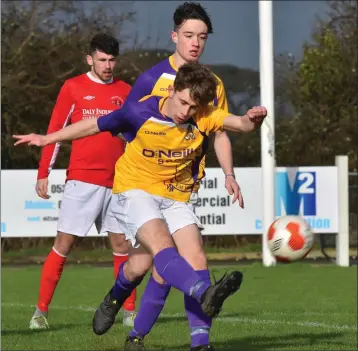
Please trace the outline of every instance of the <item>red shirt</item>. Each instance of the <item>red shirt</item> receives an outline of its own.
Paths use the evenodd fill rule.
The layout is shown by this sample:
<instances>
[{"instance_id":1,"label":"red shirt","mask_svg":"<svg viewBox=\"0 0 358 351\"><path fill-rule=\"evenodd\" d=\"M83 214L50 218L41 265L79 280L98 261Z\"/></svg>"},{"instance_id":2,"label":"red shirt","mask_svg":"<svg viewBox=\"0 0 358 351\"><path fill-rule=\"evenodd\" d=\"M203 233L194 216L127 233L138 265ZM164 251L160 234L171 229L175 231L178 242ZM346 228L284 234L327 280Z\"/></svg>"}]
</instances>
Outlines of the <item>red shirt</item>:
<instances>
[{"instance_id":1,"label":"red shirt","mask_svg":"<svg viewBox=\"0 0 358 351\"><path fill-rule=\"evenodd\" d=\"M96 118L108 114L116 109L121 108L131 89L129 85L124 82L114 78L112 82L105 83L92 77L89 72L65 81L58 96L57 101L52 114L47 133L52 133L61 129L71 123L75 123L83 119L92 118ZM116 162L124 151L124 142L117 137L113 137L109 132L106 132L72 141L72 147L69 164L67 171L67 180L71 179L99 185L112 188ZM59 143L55 145L48 145L43 148L38 171L38 179L47 178L53 166L59 150Z\"/></svg>"}]
</instances>

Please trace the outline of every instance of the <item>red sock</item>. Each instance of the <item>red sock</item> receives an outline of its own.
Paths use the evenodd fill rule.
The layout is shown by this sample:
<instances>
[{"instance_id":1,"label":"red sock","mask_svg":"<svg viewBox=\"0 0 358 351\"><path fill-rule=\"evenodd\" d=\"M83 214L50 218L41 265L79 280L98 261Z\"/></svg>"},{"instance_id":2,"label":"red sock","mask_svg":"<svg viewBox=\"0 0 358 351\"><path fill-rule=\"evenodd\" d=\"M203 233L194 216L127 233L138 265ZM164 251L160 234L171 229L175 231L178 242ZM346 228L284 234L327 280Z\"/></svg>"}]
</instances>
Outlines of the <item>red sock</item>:
<instances>
[{"instance_id":1,"label":"red sock","mask_svg":"<svg viewBox=\"0 0 358 351\"><path fill-rule=\"evenodd\" d=\"M118 275L119 269L122 264L127 261L128 257L128 255L121 255L113 253L114 263L114 278L116 279ZM126 300L123 305L123 308L128 311L133 311L135 310L136 296L136 289L134 289L131 294Z\"/></svg>"},{"instance_id":2,"label":"red sock","mask_svg":"<svg viewBox=\"0 0 358 351\"><path fill-rule=\"evenodd\" d=\"M37 307L43 312L47 312L50 303L54 294L57 284L60 279L66 259L66 257L61 255L55 251L54 247L47 257L44 263L41 276L40 285L39 295Z\"/></svg>"},{"instance_id":3,"label":"red sock","mask_svg":"<svg viewBox=\"0 0 358 351\"><path fill-rule=\"evenodd\" d=\"M128 254L123 254L125 255L114 253L113 252L114 275L114 279L116 279L118 275L119 269L122 264L128 260Z\"/></svg>"}]
</instances>

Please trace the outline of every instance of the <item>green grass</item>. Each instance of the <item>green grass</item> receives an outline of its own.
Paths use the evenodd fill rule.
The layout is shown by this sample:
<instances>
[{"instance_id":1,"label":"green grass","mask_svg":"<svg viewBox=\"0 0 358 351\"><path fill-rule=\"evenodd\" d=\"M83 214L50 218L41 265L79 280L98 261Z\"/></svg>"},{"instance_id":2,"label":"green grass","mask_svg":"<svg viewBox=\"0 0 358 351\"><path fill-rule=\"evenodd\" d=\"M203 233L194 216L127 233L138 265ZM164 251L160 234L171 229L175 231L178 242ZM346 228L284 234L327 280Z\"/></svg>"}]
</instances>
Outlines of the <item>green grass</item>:
<instances>
[{"instance_id":1,"label":"green grass","mask_svg":"<svg viewBox=\"0 0 358 351\"><path fill-rule=\"evenodd\" d=\"M248 243L239 247L222 247L206 246L205 251L209 260L214 260L233 259L233 256L243 258L251 258L260 259L258 255L260 255L262 250L262 244ZM43 262L52 247L53 243L51 245L31 248L18 249L3 251L1 259L3 264L34 264ZM67 262L73 263L77 263L77 262L90 264L97 263L111 263L112 259L112 250L107 247L91 249L80 245L74 249L69 256ZM318 245L314 245L311 256L323 258ZM351 249L350 256L357 256L357 249ZM335 250L328 249L330 256L335 256Z\"/></svg>"},{"instance_id":2,"label":"green grass","mask_svg":"<svg viewBox=\"0 0 358 351\"><path fill-rule=\"evenodd\" d=\"M211 339L218 351L259 350L357 350L357 267L342 268L331 265L314 265L303 263L266 268L257 263L249 266L238 266L244 272L244 281L241 291L227 300L222 313L213 325ZM105 295L112 283L112 269L95 267L86 265L71 265L66 267L51 305L49 322L52 329L46 331L36 332L28 330L28 323L33 312L38 292L38 285L41 267L35 266L24 268L2 268L2 350L121 350L128 331L119 322L106 334L100 337L93 334L91 323L94 309ZM189 350L189 331L183 309L183 295L174 289L170 295L162 315L153 329L146 339L147 350ZM217 278L224 272L225 267L212 267ZM139 297L144 287L144 282L139 290Z\"/></svg>"},{"instance_id":3,"label":"green grass","mask_svg":"<svg viewBox=\"0 0 358 351\"><path fill-rule=\"evenodd\" d=\"M22 258L22 259L27 256L47 256L53 245L53 242L52 245L44 247L30 248L19 250L19 249L7 251L2 253L2 258L10 261L11 259ZM88 248L80 250L76 248L71 252L71 256L76 256L76 258L85 258L89 256L94 259L108 259L108 257L111 259L112 250L108 248L98 248L89 250ZM261 252L262 245L261 244L248 244L244 245L238 249L237 247L230 247L220 248L207 246L204 251L207 253L228 253L247 252Z\"/></svg>"}]
</instances>

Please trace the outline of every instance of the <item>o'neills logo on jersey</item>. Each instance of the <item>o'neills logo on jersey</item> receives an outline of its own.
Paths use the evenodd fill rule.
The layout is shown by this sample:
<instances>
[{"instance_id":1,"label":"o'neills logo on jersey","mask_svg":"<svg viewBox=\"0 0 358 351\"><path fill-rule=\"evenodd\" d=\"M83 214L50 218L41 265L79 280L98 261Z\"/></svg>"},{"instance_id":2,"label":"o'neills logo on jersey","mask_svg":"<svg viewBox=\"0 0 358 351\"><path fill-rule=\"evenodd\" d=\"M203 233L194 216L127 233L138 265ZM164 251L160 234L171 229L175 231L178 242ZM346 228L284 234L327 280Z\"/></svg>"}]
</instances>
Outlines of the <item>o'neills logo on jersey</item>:
<instances>
[{"instance_id":1,"label":"o'neills logo on jersey","mask_svg":"<svg viewBox=\"0 0 358 351\"><path fill-rule=\"evenodd\" d=\"M196 151L192 148L190 149L186 149L178 151L164 150L159 150L143 149L142 153L145 157L152 158L169 158L167 159L176 158L182 158L186 157Z\"/></svg>"},{"instance_id":2,"label":"o'neills logo on jersey","mask_svg":"<svg viewBox=\"0 0 358 351\"><path fill-rule=\"evenodd\" d=\"M101 109L98 108L94 109L82 109L82 113L83 115L82 119L98 118L105 115L106 115L110 113L114 111L113 110Z\"/></svg>"}]
</instances>

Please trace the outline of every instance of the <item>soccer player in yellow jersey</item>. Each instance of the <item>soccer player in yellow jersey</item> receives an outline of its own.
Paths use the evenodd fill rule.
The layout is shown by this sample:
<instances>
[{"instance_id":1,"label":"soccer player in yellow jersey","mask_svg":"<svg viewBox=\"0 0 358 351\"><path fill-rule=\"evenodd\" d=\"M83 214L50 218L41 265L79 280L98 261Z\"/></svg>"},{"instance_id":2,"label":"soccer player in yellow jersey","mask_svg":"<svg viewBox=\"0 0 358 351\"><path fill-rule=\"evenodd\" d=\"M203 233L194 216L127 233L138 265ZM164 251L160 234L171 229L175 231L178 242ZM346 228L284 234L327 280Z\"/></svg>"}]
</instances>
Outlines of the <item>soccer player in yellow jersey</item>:
<instances>
[{"instance_id":1,"label":"soccer player in yellow jersey","mask_svg":"<svg viewBox=\"0 0 358 351\"><path fill-rule=\"evenodd\" d=\"M168 93L168 86L173 84L177 71L184 63L191 62L198 62L204 51L209 34L213 33L213 29L210 17L203 7L198 3L186 2L177 7L173 15L174 29L171 34L172 40L175 45L175 51L173 55L157 64L140 75L136 81L127 99L138 101L145 96L152 95L167 97ZM234 194L233 199L233 203L238 199L240 207L243 207L243 200L241 192L234 175L231 145L229 138L225 131L216 131L214 134L214 148L219 162L225 174L225 186L230 194ZM228 105L223 83L217 76L218 84L215 96L211 104L224 110L228 111ZM200 186L200 181L205 175L205 158L204 156L199 169L199 175L190 201L194 203L197 198L197 192Z\"/></svg>"},{"instance_id":2,"label":"soccer player in yellow jersey","mask_svg":"<svg viewBox=\"0 0 358 351\"><path fill-rule=\"evenodd\" d=\"M243 116L235 116L221 109L208 105L214 97L217 85L217 79L208 69L197 63L189 63L183 65L178 71L173 87L169 87L169 97L150 96L138 102L126 102L123 108L100 118L84 120L45 136L34 134L13 136L18 140L15 145L24 144L42 146L68 140L72 140L103 132L110 132L114 135L122 134L128 142L124 155L117 161L111 205L111 211L128 239L133 243L127 262L122 265L116 281L94 314L93 327L96 334L103 334L114 324L115 317L124 301L140 282L153 263L159 275L169 284L196 300L205 315L215 317L220 312L225 299L238 290L242 281L242 273L235 271L227 274L214 285L202 278L181 255L201 245L200 223L188 203L194 185L198 176L200 162L206 151L209 134L217 130L224 129L240 132L250 132L260 127L267 114L265 107L254 107ZM132 349L133 342L137 345L139 350L144 350L143 339L139 336L127 338L126 349ZM189 246L185 236L194 237ZM214 349L208 344L206 350Z\"/></svg>"},{"instance_id":3,"label":"soccer player in yellow jersey","mask_svg":"<svg viewBox=\"0 0 358 351\"><path fill-rule=\"evenodd\" d=\"M209 15L199 3L187 2L178 6L173 14L174 29L171 36L175 46L174 54L149 69L140 75L134 85L128 98L130 100L138 101L146 95L153 95L166 97L168 93L168 87L172 85L178 70L182 65L188 62L197 62L203 54L208 37L213 31L212 25ZM170 290L170 285L166 283L154 269L140 302L140 307L134 323L134 328L130 333L131 338L139 335L143 337L148 334L164 307L165 302ZM211 326L211 319L203 314L199 304L191 297L184 294L184 305L189 324L191 340L191 349L200 350L209 347L209 334ZM225 186L229 193L234 194L233 203L238 199L239 205L243 208L243 198L239 187L235 179L230 141L225 131L217 130L214 134L214 148L220 164L225 174ZM204 249L201 245L193 250L186 249L184 257L205 281L211 281ZM222 81L217 77L218 83L216 92L210 105L229 111L224 87ZM191 203L195 203L201 178L205 175L205 157L203 157L199 168L199 173L191 197ZM189 243L193 240L190 236L182 239Z\"/></svg>"}]
</instances>

